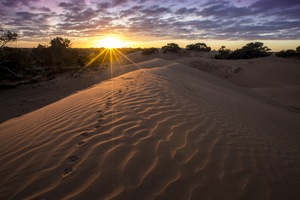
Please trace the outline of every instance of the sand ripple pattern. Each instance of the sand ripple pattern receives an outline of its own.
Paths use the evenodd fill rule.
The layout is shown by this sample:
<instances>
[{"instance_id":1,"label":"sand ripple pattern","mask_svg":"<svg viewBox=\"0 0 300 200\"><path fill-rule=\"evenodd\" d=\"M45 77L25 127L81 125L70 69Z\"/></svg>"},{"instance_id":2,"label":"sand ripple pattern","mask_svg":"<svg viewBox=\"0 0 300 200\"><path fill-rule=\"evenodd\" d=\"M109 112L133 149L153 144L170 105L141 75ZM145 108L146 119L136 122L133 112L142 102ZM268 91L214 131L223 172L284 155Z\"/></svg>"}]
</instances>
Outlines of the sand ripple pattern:
<instances>
[{"instance_id":1,"label":"sand ripple pattern","mask_svg":"<svg viewBox=\"0 0 300 200\"><path fill-rule=\"evenodd\" d=\"M224 85L214 84L214 77L207 76L196 70L174 64L158 69L139 70L100 84L41 109L21 117L10 120L0 125L1 135L0 154L1 164L0 199L158 199L297 199L300 195L300 174L299 115L286 112L258 101L236 91L234 86L224 82Z\"/></svg>"}]
</instances>

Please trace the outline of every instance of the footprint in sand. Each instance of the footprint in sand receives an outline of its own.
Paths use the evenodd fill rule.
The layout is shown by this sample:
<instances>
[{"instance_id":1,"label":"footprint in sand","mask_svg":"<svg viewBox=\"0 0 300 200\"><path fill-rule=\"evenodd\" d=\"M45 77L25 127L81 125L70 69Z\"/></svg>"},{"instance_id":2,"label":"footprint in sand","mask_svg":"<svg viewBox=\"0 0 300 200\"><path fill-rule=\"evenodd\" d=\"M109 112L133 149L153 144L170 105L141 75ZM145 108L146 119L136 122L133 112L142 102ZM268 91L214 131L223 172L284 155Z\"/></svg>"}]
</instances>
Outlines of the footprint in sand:
<instances>
[{"instance_id":1,"label":"footprint in sand","mask_svg":"<svg viewBox=\"0 0 300 200\"><path fill-rule=\"evenodd\" d=\"M101 114L97 117L100 118L104 118L104 115Z\"/></svg>"},{"instance_id":2,"label":"footprint in sand","mask_svg":"<svg viewBox=\"0 0 300 200\"><path fill-rule=\"evenodd\" d=\"M113 104L112 101L111 97L109 97L106 102L106 108L108 108Z\"/></svg>"},{"instance_id":3,"label":"footprint in sand","mask_svg":"<svg viewBox=\"0 0 300 200\"><path fill-rule=\"evenodd\" d=\"M86 143L83 141L79 141L78 143L77 141L77 146L82 146Z\"/></svg>"},{"instance_id":4,"label":"footprint in sand","mask_svg":"<svg viewBox=\"0 0 300 200\"><path fill-rule=\"evenodd\" d=\"M85 133L81 133L80 135L85 138L89 136L89 133L87 132L83 132Z\"/></svg>"},{"instance_id":5,"label":"footprint in sand","mask_svg":"<svg viewBox=\"0 0 300 200\"><path fill-rule=\"evenodd\" d=\"M103 126L99 124L94 127L97 129L99 129Z\"/></svg>"},{"instance_id":6,"label":"footprint in sand","mask_svg":"<svg viewBox=\"0 0 300 200\"><path fill-rule=\"evenodd\" d=\"M75 163L80 159L77 155L71 155L73 156L69 156L68 159L70 162L74 164Z\"/></svg>"},{"instance_id":7,"label":"footprint in sand","mask_svg":"<svg viewBox=\"0 0 300 200\"><path fill-rule=\"evenodd\" d=\"M70 166L68 167L64 169L63 168L62 175L64 177L65 177L71 173L73 172L73 168Z\"/></svg>"},{"instance_id":8,"label":"footprint in sand","mask_svg":"<svg viewBox=\"0 0 300 200\"><path fill-rule=\"evenodd\" d=\"M105 120L101 118L96 120L99 122L103 122Z\"/></svg>"},{"instance_id":9,"label":"footprint in sand","mask_svg":"<svg viewBox=\"0 0 300 200\"><path fill-rule=\"evenodd\" d=\"M97 113L99 113L97 121L99 123L103 122L105 120L102 118L106 117L102 114L101 115L102 111L103 110L98 110ZM101 128L103 126L100 124L98 124L94 127L97 129Z\"/></svg>"}]
</instances>

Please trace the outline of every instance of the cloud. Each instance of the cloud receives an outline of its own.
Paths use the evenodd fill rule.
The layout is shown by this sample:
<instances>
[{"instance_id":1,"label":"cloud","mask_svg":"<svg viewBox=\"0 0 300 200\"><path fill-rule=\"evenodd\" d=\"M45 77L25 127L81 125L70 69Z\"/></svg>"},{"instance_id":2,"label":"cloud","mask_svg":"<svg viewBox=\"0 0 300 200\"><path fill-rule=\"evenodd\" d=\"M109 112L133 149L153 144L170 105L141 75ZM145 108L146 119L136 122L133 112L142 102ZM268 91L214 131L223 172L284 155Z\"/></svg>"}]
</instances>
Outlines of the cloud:
<instances>
[{"instance_id":1,"label":"cloud","mask_svg":"<svg viewBox=\"0 0 300 200\"><path fill-rule=\"evenodd\" d=\"M228 1L212 1L202 6L205 7L196 13L200 16L207 17L213 17L223 19L229 18L242 17L251 15L251 11L249 8L245 7L237 7Z\"/></svg>"},{"instance_id":2,"label":"cloud","mask_svg":"<svg viewBox=\"0 0 300 200\"><path fill-rule=\"evenodd\" d=\"M32 0L0 0L0 11L3 23L3 26L9 25L22 32L27 38L31 33L33 37L37 37L47 33L47 37L57 34L87 37L107 32L120 33L128 36L132 36L136 37L140 36L161 39L226 39L230 40L243 39L277 39L281 38L286 39L300 39L300 3L296 0L258 0L254 1L244 0L211 0L207 1L185 0L114 0L110 1L106 0L59 0L59 2L47 2L51 6L45 5L46 1ZM39 28L44 31L38 31Z\"/></svg>"},{"instance_id":3,"label":"cloud","mask_svg":"<svg viewBox=\"0 0 300 200\"><path fill-rule=\"evenodd\" d=\"M25 20L33 20L34 17L38 16L38 14L34 14L29 12L16 12L16 17L17 15L20 19Z\"/></svg>"},{"instance_id":4,"label":"cloud","mask_svg":"<svg viewBox=\"0 0 300 200\"><path fill-rule=\"evenodd\" d=\"M34 10L46 12L51 12L51 9L46 7L36 7L33 6L29 7L30 9L34 11Z\"/></svg>"},{"instance_id":5,"label":"cloud","mask_svg":"<svg viewBox=\"0 0 300 200\"><path fill-rule=\"evenodd\" d=\"M253 3L250 7L250 9L252 9L254 14L259 14L263 16L268 16L273 15L279 17L287 18L291 19L291 18L295 19L295 18L299 20L300 16L300 11L299 13L300 7L300 1L296 0L258 0L257 2Z\"/></svg>"},{"instance_id":6,"label":"cloud","mask_svg":"<svg viewBox=\"0 0 300 200\"><path fill-rule=\"evenodd\" d=\"M114 0L112 4L113 6L117 6L127 3L127 0Z\"/></svg>"},{"instance_id":7,"label":"cloud","mask_svg":"<svg viewBox=\"0 0 300 200\"><path fill-rule=\"evenodd\" d=\"M140 12L146 15L155 16L160 15L164 13L170 13L170 8L165 7L161 7L158 5L153 5L144 9L140 10Z\"/></svg>"},{"instance_id":8,"label":"cloud","mask_svg":"<svg viewBox=\"0 0 300 200\"><path fill-rule=\"evenodd\" d=\"M57 5L62 8L66 11L74 12L78 12L85 8L86 6L85 2L83 1L76 0L78 1L74 2L62 2Z\"/></svg>"},{"instance_id":9,"label":"cloud","mask_svg":"<svg viewBox=\"0 0 300 200\"><path fill-rule=\"evenodd\" d=\"M98 9L103 10L111 7L111 4L107 2L102 2L100 3L96 3Z\"/></svg>"},{"instance_id":10,"label":"cloud","mask_svg":"<svg viewBox=\"0 0 300 200\"><path fill-rule=\"evenodd\" d=\"M0 2L3 6L10 7L26 6L27 6L31 3L37 2L40 0L1 0Z\"/></svg>"},{"instance_id":11,"label":"cloud","mask_svg":"<svg viewBox=\"0 0 300 200\"><path fill-rule=\"evenodd\" d=\"M177 10L176 10L175 14L183 14L187 12L187 8L185 7L183 7L181 8Z\"/></svg>"}]
</instances>

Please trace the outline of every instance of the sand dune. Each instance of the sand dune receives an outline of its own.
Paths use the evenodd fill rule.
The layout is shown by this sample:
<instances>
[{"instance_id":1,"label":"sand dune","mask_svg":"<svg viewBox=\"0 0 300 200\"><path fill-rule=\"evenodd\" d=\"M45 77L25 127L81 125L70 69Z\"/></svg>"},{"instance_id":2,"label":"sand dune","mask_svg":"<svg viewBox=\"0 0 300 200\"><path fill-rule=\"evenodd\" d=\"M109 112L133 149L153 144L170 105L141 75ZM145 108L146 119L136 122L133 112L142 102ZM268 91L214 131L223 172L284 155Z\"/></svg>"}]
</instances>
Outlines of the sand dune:
<instances>
[{"instance_id":1,"label":"sand dune","mask_svg":"<svg viewBox=\"0 0 300 200\"><path fill-rule=\"evenodd\" d=\"M273 100L275 104L280 104L288 108L294 112L300 112L300 70L299 66L300 64L299 60L279 58L272 54L272 56L263 58L243 60L217 60L200 57L185 58L177 59L175 61L209 73L213 75L226 80L242 87L248 88L265 97L270 100Z\"/></svg>"},{"instance_id":2,"label":"sand dune","mask_svg":"<svg viewBox=\"0 0 300 200\"><path fill-rule=\"evenodd\" d=\"M0 199L175 199L298 199L300 195L300 137L299 133L300 123L299 113L289 111L282 107L270 104L251 89L243 88L228 81L194 68L169 60L155 59L138 64L143 68L103 82L35 111L0 124L1 135L0 148L1 167L0 174Z\"/></svg>"}]
</instances>

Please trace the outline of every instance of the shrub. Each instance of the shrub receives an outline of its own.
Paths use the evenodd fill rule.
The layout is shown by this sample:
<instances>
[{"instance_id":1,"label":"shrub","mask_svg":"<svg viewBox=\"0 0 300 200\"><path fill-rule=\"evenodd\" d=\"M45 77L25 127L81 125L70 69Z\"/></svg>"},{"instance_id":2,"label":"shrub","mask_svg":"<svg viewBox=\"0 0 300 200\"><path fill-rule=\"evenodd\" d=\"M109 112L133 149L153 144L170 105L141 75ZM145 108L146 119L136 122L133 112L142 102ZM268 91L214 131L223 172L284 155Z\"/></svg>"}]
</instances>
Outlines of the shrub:
<instances>
[{"instance_id":1,"label":"shrub","mask_svg":"<svg viewBox=\"0 0 300 200\"><path fill-rule=\"evenodd\" d=\"M226 48L227 47L223 46L218 50L219 54L220 55L215 55L215 58L218 59L227 59L230 54L231 50L230 52L230 49L226 49Z\"/></svg>"},{"instance_id":2,"label":"shrub","mask_svg":"<svg viewBox=\"0 0 300 200\"><path fill-rule=\"evenodd\" d=\"M300 54L300 47L299 45L296 49L296 52L299 56Z\"/></svg>"},{"instance_id":3,"label":"shrub","mask_svg":"<svg viewBox=\"0 0 300 200\"><path fill-rule=\"evenodd\" d=\"M195 44L190 44L186 46L186 50L191 50L200 51L209 52L211 51L211 47L209 47L204 43L197 43Z\"/></svg>"},{"instance_id":4,"label":"shrub","mask_svg":"<svg viewBox=\"0 0 300 200\"><path fill-rule=\"evenodd\" d=\"M219 50L219 55L216 55L215 58L220 59L248 59L261 57L265 57L271 55L270 50L272 50L262 44L264 43L259 42L256 42L254 43L249 43L245 46L232 52L230 52L230 50L225 48L225 46L222 46Z\"/></svg>"},{"instance_id":5,"label":"shrub","mask_svg":"<svg viewBox=\"0 0 300 200\"><path fill-rule=\"evenodd\" d=\"M290 49L288 50L283 50L275 54L277 57L281 57L286 58L293 57L297 56L297 54L295 50Z\"/></svg>"},{"instance_id":6,"label":"shrub","mask_svg":"<svg viewBox=\"0 0 300 200\"><path fill-rule=\"evenodd\" d=\"M162 47L163 52L165 53L168 52L177 53L182 49L177 45L179 44L173 43L168 43L167 45Z\"/></svg>"},{"instance_id":7,"label":"shrub","mask_svg":"<svg viewBox=\"0 0 300 200\"><path fill-rule=\"evenodd\" d=\"M152 48L154 47L150 48L147 48L142 50L142 55L148 55L156 53L158 53L158 49L156 48Z\"/></svg>"},{"instance_id":8,"label":"shrub","mask_svg":"<svg viewBox=\"0 0 300 200\"><path fill-rule=\"evenodd\" d=\"M253 43L249 43L245 46L232 52L228 57L228 59L248 59L261 57L265 57L271 55L270 50L272 50L267 47L262 45L264 44L260 42L254 42L256 43L251 42Z\"/></svg>"},{"instance_id":9,"label":"shrub","mask_svg":"<svg viewBox=\"0 0 300 200\"><path fill-rule=\"evenodd\" d=\"M292 57L298 57L296 56L300 57L300 47L299 45L296 49L296 50L291 49L285 50L283 50L275 54L277 57L289 58Z\"/></svg>"}]
</instances>

